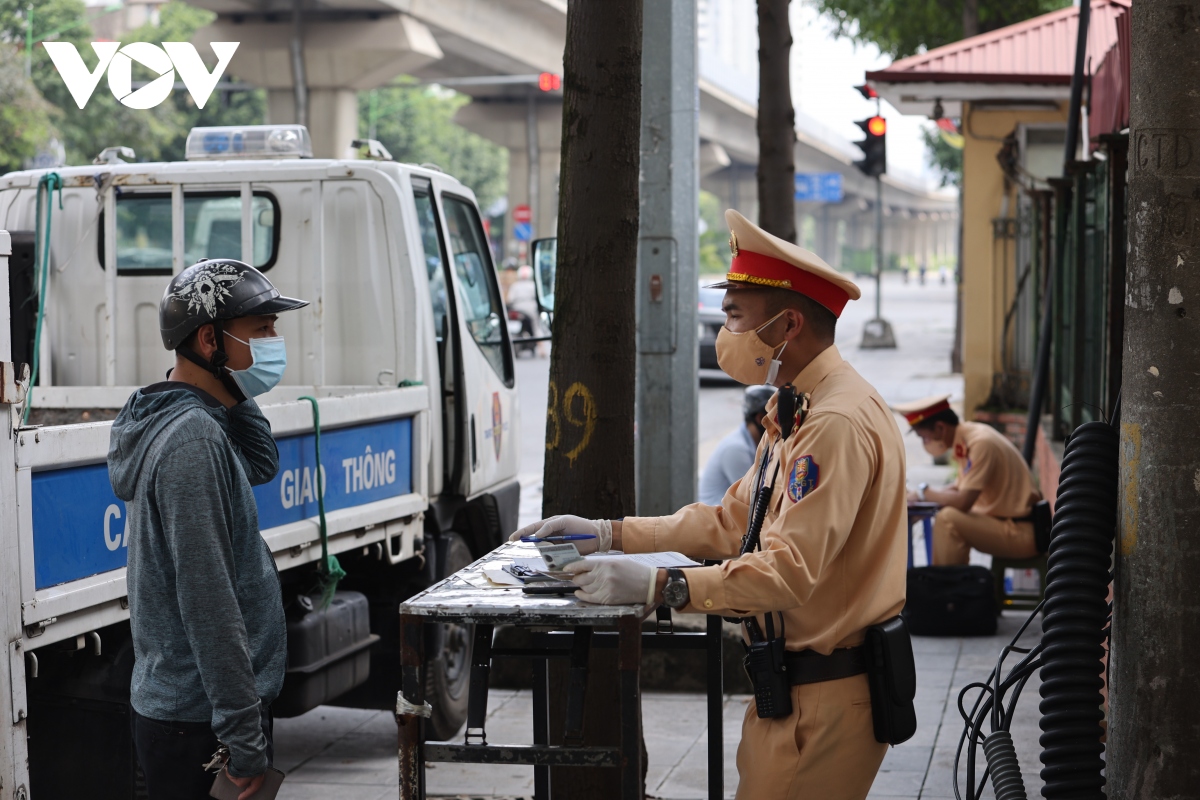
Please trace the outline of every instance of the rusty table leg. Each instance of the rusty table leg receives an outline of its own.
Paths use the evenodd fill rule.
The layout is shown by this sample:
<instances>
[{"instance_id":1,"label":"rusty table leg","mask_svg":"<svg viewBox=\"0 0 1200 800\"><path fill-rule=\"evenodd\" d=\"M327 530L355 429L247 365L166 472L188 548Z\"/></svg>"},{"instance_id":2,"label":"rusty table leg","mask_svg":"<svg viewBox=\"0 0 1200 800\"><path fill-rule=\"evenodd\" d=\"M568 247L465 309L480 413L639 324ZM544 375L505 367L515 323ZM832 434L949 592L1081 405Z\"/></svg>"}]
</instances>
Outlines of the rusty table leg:
<instances>
[{"instance_id":1,"label":"rusty table leg","mask_svg":"<svg viewBox=\"0 0 1200 800\"><path fill-rule=\"evenodd\" d=\"M533 658L533 740L535 745L549 745L549 717L548 658ZM546 766L534 766L534 800L550 800L550 768Z\"/></svg>"},{"instance_id":2,"label":"rusty table leg","mask_svg":"<svg viewBox=\"0 0 1200 800\"><path fill-rule=\"evenodd\" d=\"M396 717L398 733L399 793L400 800L425 800L423 737L423 719L429 717L429 706L425 703L422 676L424 626L421 617L402 615L400 619L401 667L401 691L397 699Z\"/></svg>"},{"instance_id":3,"label":"rusty table leg","mask_svg":"<svg viewBox=\"0 0 1200 800\"><path fill-rule=\"evenodd\" d=\"M618 624L618 656L622 766L621 786L623 800L643 800L642 743L639 673L642 641L640 620L635 617L622 617Z\"/></svg>"}]
</instances>

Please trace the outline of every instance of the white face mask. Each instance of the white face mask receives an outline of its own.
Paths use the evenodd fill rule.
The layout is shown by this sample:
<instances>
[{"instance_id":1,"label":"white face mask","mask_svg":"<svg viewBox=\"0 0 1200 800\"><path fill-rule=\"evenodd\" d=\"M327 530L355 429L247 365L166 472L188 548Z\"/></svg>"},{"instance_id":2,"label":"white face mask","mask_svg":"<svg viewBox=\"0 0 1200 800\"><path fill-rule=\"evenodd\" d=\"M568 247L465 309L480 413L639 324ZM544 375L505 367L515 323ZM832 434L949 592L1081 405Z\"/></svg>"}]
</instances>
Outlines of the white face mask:
<instances>
[{"instance_id":1,"label":"white face mask","mask_svg":"<svg viewBox=\"0 0 1200 800\"><path fill-rule=\"evenodd\" d=\"M779 359L787 345L786 341L781 345L771 346L762 341L758 334L786 313L782 311L755 330L736 333L723 326L719 332L715 346L719 366L733 379L747 385L765 384L774 385L781 363ZM779 347L779 354L774 352Z\"/></svg>"},{"instance_id":2,"label":"white face mask","mask_svg":"<svg viewBox=\"0 0 1200 800\"><path fill-rule=\"evenodd\" d=\"M925 451L935 458L939 458L948 451L948 446L939 440L934 439L924 441L923 444Z\"/></svg>"},{"instance_id":3,"label":"white face mask","mask_svg":"<svg viewBox=\"0 0 1200 800\"><path fill-rule=\"evenodd\" d=\"M230 338L247 345L251 349L252 365L244 370L229 370L232 377L246 396L259 396L269 391L279 383L286 368L286 350L283 336L253 338L246 342L225 331Z\"/></svg>"}]
</instances>

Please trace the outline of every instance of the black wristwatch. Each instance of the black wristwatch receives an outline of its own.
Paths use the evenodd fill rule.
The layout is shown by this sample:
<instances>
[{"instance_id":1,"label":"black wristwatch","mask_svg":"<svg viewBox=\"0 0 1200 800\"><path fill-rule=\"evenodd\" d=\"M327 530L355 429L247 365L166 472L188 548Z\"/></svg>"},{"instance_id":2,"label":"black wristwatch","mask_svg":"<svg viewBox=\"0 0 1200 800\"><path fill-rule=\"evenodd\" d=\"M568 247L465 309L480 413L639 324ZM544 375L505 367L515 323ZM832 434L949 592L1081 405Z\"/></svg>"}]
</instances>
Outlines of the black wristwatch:
<instances>
[{"instance_id":1,"label":"black wristwatch","mask_svg":"<svg viewBox=\"0 0 1200 800\"><path fill-rule=\"evenodd\" d=\"M663 589L664 604L673 609L680 609L688 604L690 596L687 582L681 569L675 568L667 568L667 581Z\"/></svg>"}]
</instances>

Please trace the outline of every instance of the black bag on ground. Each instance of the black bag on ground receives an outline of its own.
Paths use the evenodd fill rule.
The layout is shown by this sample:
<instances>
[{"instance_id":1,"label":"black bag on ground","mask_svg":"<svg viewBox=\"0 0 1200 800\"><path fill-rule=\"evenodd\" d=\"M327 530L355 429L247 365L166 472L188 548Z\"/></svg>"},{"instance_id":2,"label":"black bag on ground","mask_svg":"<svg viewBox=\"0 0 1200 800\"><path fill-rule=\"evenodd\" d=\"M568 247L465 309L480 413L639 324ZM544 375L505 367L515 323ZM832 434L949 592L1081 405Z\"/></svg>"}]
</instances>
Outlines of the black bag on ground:
<instances>
[{"instance_id":1,"label":"black bag on ground","mask_svg":"<svg viewBox=\"0 0 1200 800\"><path fill-rule=\"evenodd\" d=\"M928 636L983 636L996 634L998 614L993 574L987 568L975 565L933 566L910 569L907 575L907 600L902 614L912 634Z\"/></svg>"},{"instance_id":2,"label":"black bag on ground","mask_svg":"<svg viewBox=\"0 0 1200 800\"><path fill-rule=\"evenodd\" d=\"M896 745L911 739L917 728L914 702L916 685L915 662L909 632L902 617L898 616L867 628L865 642L875 741Z\"/></svg>"}]
</instances>

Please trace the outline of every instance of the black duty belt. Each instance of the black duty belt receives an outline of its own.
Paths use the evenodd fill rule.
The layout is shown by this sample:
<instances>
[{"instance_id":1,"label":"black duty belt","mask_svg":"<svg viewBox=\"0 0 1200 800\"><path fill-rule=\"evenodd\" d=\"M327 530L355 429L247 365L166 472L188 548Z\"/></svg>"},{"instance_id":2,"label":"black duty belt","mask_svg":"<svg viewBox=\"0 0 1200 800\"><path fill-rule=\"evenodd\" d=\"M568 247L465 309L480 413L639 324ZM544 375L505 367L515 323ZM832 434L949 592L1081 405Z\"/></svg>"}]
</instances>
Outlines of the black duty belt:
<instances>
[{"instance_id":1,"label":"black duty belt","mask_svg":"<svg viewBox=\"0 0 1200 800\"><path fill-rule=\"evenodd\" d=\"M867 673L866 648L863 646L835 649L829 656L822 655L813 650L795 651L786 651L784 655L788 680L791 686L836 680L861 674Z\"/></svg>"}]
</instances>

